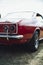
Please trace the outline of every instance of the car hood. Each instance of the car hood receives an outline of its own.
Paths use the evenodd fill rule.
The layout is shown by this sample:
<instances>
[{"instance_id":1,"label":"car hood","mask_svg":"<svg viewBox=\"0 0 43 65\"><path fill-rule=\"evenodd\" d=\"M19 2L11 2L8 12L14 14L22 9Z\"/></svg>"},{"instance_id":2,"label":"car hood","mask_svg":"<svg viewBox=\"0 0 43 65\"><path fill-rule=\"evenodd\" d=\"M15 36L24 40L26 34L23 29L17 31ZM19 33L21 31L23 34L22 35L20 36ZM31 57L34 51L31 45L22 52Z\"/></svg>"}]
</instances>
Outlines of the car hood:
<instances>
[{"instance_id":1,"label":"car hood","mask_svg":"<svg viewBox=\"0 0 43 65\"><path fill-rule=\"evenodd\" d=\"M5 18L1 18L0 21L1 23L4 22L16 23L17 23L23 19L16 19L14 18L10 19L12 18L7 19Z\"/></svg>"},{"instance_id":2,"label":"car hood","mask_svg":"<svg viewBox=\"0 0 43 65\"><path fill-rule=\"evenodd\" d=\"M1 23L5 22L4 23L8 22L13 23L19 23L20 21L20 25L33 26L43 27L43 21L40 21L35 18L26 19L22 18L11 18L7 19L5 18L1 18L0 20L0 24Z\"/></svg>"}]
</instances>

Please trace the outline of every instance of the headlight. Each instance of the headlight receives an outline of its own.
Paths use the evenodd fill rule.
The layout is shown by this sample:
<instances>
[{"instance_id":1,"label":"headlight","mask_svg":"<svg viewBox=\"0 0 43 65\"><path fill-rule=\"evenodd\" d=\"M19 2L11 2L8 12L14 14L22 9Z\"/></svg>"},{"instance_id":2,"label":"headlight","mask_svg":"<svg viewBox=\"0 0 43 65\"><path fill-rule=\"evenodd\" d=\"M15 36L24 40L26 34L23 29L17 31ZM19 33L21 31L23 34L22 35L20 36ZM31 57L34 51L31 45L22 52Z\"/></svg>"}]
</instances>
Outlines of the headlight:
<instances>
[{"instance_id":1,"label":"headlight","mask_svg":"<svg viewBox=\"0 0 43 65\"><path fill-rule=\"evenodd\" d=\"M6 33L9 28L8 26L7 26L8 25L4 26L4 30Z\"/></svg>"},{"instance_id":2,"label":"headlight","mask_svg":"<svg viewBox=\"0 0 43 65\"><path fill-rule=\"evenodd\" d=\"M16 29L15 25L12 25L10 28L11 31L14 31Z\"/></svg>"}]
</instances>

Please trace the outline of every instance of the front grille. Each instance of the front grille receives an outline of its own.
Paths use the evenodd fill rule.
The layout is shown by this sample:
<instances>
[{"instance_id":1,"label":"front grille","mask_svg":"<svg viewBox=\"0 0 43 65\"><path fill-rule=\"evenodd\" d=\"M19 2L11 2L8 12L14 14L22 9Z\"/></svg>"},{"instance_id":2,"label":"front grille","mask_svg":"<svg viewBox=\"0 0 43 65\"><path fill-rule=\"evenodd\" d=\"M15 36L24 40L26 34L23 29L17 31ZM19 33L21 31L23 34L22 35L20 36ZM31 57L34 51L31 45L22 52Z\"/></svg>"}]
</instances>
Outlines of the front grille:
<instances>
[{"instance_id":1,"label":"front grille","mask_svg":"<svg viewBox=\"0 0 43 65\"><path fill-rule=\"evenodd\" d=\"M12 34L17 34L18 28L17 24L0 24L0 34L7 34L5 33Z\"/></svg>"}]
</instances>

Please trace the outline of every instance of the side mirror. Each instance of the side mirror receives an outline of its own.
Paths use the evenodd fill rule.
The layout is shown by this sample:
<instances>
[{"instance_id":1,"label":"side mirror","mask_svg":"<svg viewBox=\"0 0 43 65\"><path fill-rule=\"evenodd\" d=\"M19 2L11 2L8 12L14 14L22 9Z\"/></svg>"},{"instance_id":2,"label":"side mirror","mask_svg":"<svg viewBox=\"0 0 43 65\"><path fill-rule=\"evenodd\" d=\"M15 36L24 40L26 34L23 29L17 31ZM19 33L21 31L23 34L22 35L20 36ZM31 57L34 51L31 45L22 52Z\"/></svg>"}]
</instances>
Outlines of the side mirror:
<instances>
[{"instance_id":1,"label":"side mirror","mask_svg":"<svg viewBox=\"0 0 43 65\"><path fill-rule=\"evenodd\" d=\"M37 13L36 16L40 16L43 20L43 16L41 14Z\"/></svg>"}]
</instances>

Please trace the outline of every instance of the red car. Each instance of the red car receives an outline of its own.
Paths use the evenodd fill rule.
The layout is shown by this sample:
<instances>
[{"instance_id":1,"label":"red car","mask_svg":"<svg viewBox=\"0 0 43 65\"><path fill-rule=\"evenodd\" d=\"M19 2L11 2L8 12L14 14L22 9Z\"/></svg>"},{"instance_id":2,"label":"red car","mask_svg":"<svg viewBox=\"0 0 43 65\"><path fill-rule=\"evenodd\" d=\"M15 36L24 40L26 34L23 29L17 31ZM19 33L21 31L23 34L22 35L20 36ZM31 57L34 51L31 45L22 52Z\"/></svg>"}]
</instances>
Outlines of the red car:
<instances>
[{"instance_id":1,"label":"red car","mask_svg":"<svg viewBox=\"0 0 43 65\"><path fill-rule=\"evenodd\" d=\"M15 44L25 44L26 43L27 44L27 41L29 45L32 46L33 51L34 50L37 50L39 46L39 42L40 30L42 28L43 24L42 25L43 22L41 21L39 21L40 17L43 18L42 15L39 14L34 12L28 11L24 11L26 12L17 12L6 14L8 15L3 18L0 18L0 44L8 45ZM39 16L39 19L38 18ZM30 43L31 42L33 43ZM28 45L27 45L27 46L28 46Z\"/></svg>"}]
</instances>

